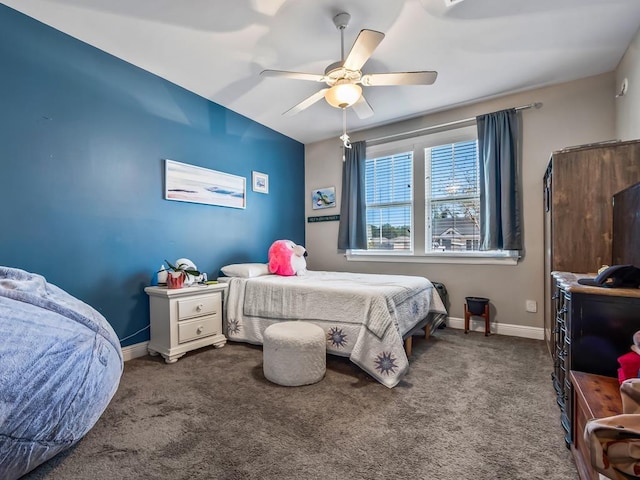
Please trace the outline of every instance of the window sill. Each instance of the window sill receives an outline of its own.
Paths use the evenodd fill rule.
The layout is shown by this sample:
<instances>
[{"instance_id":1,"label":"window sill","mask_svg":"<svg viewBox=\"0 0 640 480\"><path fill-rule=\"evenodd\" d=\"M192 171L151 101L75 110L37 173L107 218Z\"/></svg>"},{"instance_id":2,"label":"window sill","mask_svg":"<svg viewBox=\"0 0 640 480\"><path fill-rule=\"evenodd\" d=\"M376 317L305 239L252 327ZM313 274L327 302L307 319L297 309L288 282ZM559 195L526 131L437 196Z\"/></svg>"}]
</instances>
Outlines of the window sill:
<instances>
[{"instance_id":1,"label":"window sill","mask_svg":"<svg viewBox=\"0 0 640 480\"><path fill-rule=\"evenodd\" d=\"M345 256L348 261L369 262L412 263L447 264L490 265L517 265L519 257L518 252L512 251L503 253L491 252L484 253L480 252L467 253L426 253L422 254L404 253L399 253L391 254L380 252L348 251Z\"/></svg>"}]
</instances>

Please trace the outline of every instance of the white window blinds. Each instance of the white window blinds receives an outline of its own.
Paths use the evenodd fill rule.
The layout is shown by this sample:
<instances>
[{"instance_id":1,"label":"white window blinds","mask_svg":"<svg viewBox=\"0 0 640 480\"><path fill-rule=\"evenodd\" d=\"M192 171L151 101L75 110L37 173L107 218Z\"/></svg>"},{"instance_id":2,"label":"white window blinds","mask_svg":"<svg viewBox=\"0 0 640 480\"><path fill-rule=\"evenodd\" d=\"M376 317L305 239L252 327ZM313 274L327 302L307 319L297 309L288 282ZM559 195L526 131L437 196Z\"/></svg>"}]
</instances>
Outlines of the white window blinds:
<instances>
[{"instance_id":1,"label":"white window blinds","mask_svg":"<svg viewBox=\"0 0 640 480\"><path fill-rule=\"evenodd\" d=\"M425 149L426 195L426 240L425 251L477 251L479 247L479 170L476 140L437 146Z\"/></svg>"},{"instance_id":2,"label":"white window blinds","mask_svg":"<svg viewBox=\"0 0 640 480\"><path fill-rule=\"evenodd\" d=\"M412 223L412 201L413 151L401 153L366 160L365 178L366 192L366 211L368 250L387 250L412 251L411 229Z\"/></svg>"}]
</instances>

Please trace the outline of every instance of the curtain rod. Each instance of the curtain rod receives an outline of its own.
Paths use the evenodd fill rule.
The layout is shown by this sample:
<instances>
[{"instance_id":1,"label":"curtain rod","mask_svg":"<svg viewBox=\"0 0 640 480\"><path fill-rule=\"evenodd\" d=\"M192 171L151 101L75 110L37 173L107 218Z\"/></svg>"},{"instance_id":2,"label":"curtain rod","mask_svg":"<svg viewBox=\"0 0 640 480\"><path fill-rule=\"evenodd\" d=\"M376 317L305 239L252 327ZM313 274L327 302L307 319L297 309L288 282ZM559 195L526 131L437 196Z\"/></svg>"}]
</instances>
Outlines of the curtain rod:
<instances>
[{"instance_id":1,"label":"curtain rod","mask_svg":"<svg viewBox=\"0 0 640 480\"><path fill-rule=\"evenodd\" d=\"M472 117L468 118L431 126L409 131L375 138L367 140L367 144L374 143L399 137L403 137L419 133L427 132L433 130L474 122L477 117ZM519 106L514 108L517 111L525 110L534 108L538 109L542 107L542 102L536 102L531 104Z\"/></svg>"}]
</instances>

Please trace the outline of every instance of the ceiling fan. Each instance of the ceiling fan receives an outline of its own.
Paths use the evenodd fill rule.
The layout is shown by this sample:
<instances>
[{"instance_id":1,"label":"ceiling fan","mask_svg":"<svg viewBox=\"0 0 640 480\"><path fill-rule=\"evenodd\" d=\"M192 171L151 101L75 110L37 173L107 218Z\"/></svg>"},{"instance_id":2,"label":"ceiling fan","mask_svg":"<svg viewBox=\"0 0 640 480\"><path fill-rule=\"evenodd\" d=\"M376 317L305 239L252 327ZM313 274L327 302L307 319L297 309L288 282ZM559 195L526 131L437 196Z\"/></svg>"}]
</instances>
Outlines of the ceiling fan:
<instances>
[{"instance_id":1,"label":"ceiling fan","mask_svg":"<svg viewBox=\"0 0 640 480\"><path fill-rule=\"evenodd\" d=\"M364 29L360 32L347 56L344 55L344 31L348 24L351 17L348 13L343 12L336 15L333 19L334 24L341 34L341 61L333 63L326 68L324 74L305 73L276 70L262 70L261 75L267 77L281 77L300 80L323 82L326 86L282 114L293 115L309 107L324 97L329 104L334 107L344 109L352 107L358 117L363 119L373 115L373 110L362 94L362 86L430 85L435 82L437 75L436 71L422 71L363 74L361 69L386 35L377 31Z\"/></svg>"}]
</instances>

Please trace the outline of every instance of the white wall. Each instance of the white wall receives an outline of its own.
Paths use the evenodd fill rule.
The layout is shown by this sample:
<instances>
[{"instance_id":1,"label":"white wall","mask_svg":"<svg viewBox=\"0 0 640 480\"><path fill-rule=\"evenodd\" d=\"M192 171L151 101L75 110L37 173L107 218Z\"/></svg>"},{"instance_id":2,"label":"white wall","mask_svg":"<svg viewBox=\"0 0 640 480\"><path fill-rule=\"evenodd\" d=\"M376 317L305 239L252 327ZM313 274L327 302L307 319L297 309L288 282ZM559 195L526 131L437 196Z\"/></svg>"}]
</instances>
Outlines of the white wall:
<instances>
[{"instance_id":1,"label":"white wall","mask_svg":"<svg viewBox=\"0 0 640 480\"><path fill-rule=\"evenodd\" d=\"M617 137L623 140L631 140L640 138L640 30L638 30L616 70L616 89L618 93L625 78L628 80L628 89L625 95L616 99L616 131Z\"/></svg>"},{"instance_id":2,"label":"white wall","mask_svg":"<svg viewBox=\"0 0 640 480\"><path fill-rule=\"evenodd\" d=\"M459 318L463 317L464 296L489 297L494 308L492 320L505 324L543 328L543 286L544 267L543 248L543 177L551 152L564 147L609 140L615 137L615 107L614 103L615 77L614 72L560 85L503 97L366 131L350 133L353 142L462 119L502 109L538 102L544 103L542 109L522 111L523 135L523 186L524 256L516 266L387 263L371 262L349 262L337 249L338 222L306 223L306 247L309 253L307 263L311 270L327 270L420 275L445 284L449 292L451 304L450 315ZM312 210L310 197L313 188L335 186L338 202L340 198L342 164L340 143L337 138L306 145L305 150L306 216L339 214L339 207L322 210ZM528 298L538 302L538 313L525 312L525 302Z\"/></svg>"}]
</instances>

